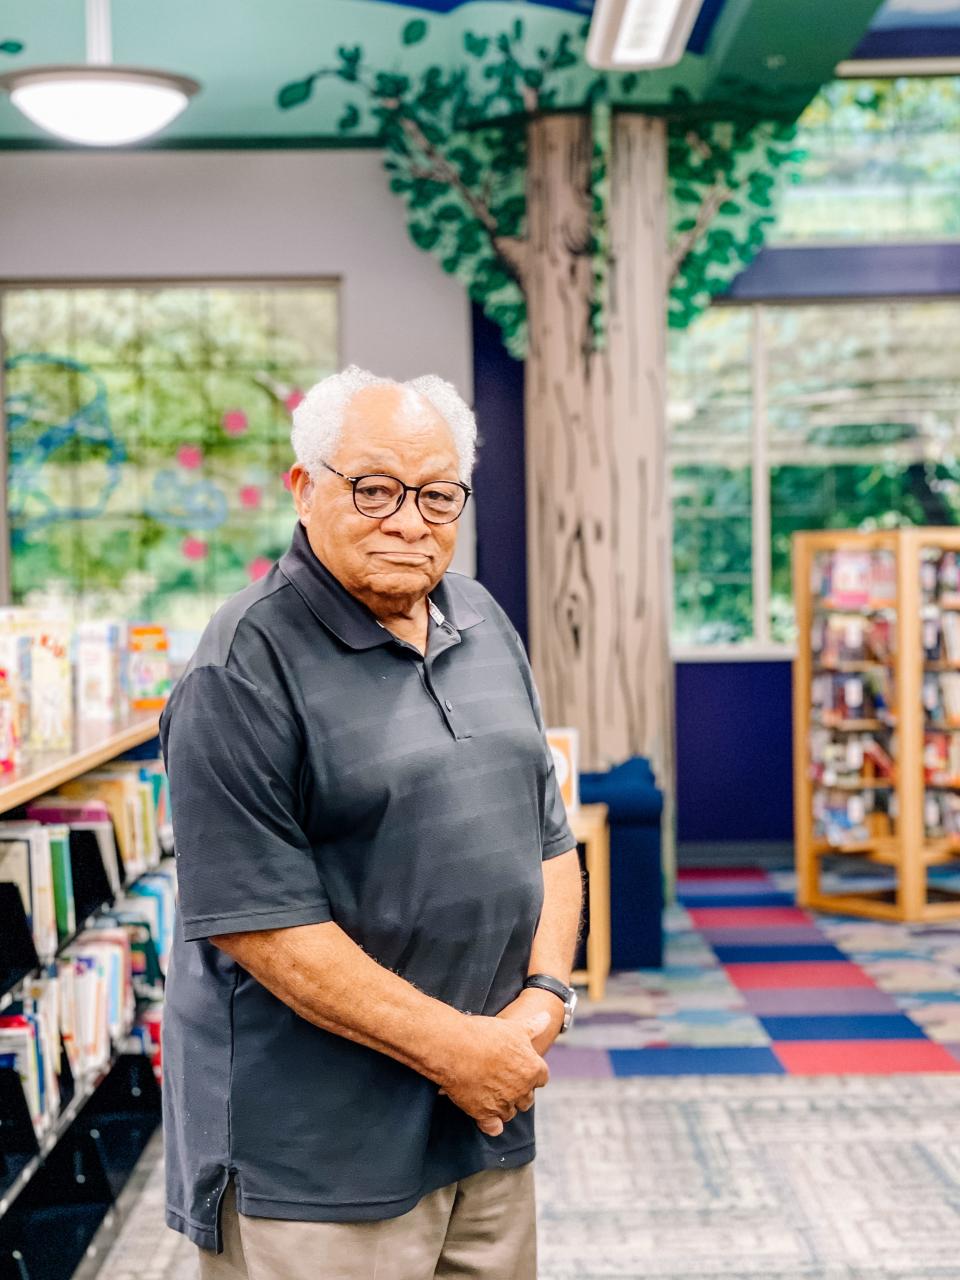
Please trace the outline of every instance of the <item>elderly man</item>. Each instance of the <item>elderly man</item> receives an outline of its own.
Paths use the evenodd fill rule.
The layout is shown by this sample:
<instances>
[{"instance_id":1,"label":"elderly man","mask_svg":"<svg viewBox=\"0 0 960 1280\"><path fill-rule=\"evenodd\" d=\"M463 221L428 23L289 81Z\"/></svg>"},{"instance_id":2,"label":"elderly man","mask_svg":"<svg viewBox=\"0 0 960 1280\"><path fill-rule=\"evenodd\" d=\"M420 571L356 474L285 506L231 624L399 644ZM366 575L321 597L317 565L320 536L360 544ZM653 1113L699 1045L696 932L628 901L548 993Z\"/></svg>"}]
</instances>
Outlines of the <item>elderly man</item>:
<instances>
[{"instance_id":1,"label":"elderly man","mask_svg":"<svg viewBox=\"0 0 960 1280\"><path fill-rule=\"evenodd\" d=\"M471 579L448 573L473 461L476 429L472 414L449 384L431 376L400 385L352 367L317 384L294 413L292 485L299 519L290 549L263 579L235 596L215 614L162 719L161 734L170 779L180 898L164 1023L164 1100L169 1224L199 1245L202 1280L429 1280L433 1277L531 1280L536 1274L533 1095L549 1078L543 1054L572 1015L574 998L568 986L581 905L581 873L544 736L538 700L521 642L490 594Z\"/></svg>"}]
</instances>

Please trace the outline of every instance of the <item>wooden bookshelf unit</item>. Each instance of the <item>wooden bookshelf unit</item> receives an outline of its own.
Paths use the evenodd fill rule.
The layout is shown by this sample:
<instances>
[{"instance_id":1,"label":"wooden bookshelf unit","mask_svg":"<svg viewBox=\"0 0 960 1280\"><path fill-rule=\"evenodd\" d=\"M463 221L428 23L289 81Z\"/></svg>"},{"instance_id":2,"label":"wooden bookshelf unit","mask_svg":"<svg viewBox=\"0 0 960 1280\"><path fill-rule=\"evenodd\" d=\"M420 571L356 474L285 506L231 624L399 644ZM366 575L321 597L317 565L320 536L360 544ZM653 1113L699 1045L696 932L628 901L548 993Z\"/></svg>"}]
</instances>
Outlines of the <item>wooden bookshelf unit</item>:
<instances>
[{"instance_id":1,"label":"wooden bookshelf unit","mask_svg":"<svg viewBox=\"0 0 960 1280\"><path fill-rule=\"evenodd\" d=\"M795 841L798 904L819 910L878 919L916 922L960 919L960 894L929 876L930 868L955 866L960 874L960 615L960 527L916 527L873 533L839 531L798 533L793 536L793 575L798 634L793 676ZM889 887L839 890L824 884L824 872L832 870L893 873ZM855 886L857 875L841 877Z\"/></svg>"}]
</instances>

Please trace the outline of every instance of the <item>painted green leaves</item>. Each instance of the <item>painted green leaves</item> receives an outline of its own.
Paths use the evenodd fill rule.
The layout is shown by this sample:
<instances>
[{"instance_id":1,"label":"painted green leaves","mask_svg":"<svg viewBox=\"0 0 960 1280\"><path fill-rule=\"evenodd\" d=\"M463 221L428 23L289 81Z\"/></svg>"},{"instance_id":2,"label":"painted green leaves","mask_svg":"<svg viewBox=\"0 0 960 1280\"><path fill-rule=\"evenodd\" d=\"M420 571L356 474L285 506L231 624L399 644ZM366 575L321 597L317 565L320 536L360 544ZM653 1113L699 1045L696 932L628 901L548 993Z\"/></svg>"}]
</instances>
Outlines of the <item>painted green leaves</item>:
<instances>
[{"instance_id":1,"label":"painted green leaves","mask_svg":"<svg viewBox=\"0 0 960 1280\"><path fill-rule=\"evenodd\" d=\"M427 33L428 29L428 25L426 21L422 19L415 19L406 23L401 34L402 43L406 46L416 44L423 40Z\"/></svg>"},{"instance_id":2,"label":"painted green leaves","mask_svg":"<svg viewBox=\"0 0 960 1280\"><path fill-rule=\"evenodd\" d=\"M672 121L668 133L668 163L671 215L669 326L679 329L688 326L754 257L764 243L784 183L804 156L794 148L795 127L782 121Z\"/></svg>"},{"instance_id":3,"label":"painted green leaves","mask_svg":"<svg viewBox=\"0 0 960 1280\"><path fill-rule=\"evenodd\" d=\"M310 76L302 80L289 83L281 88L277 96L277 103L280 108L286 110L301 105L311 98L315 76Z\"/></svg>"},{"instance_id":4,"label":"painted green leaves","mask_svg":"<svg viewBox=\"0 0 960 1280\"><path fill-rule=\"evenodd\" d=\"M10 55L15 55L23 52L24 46L22 42L13 39L6 39L0 42L0 52Z\"/></svg>"}]
</instances>

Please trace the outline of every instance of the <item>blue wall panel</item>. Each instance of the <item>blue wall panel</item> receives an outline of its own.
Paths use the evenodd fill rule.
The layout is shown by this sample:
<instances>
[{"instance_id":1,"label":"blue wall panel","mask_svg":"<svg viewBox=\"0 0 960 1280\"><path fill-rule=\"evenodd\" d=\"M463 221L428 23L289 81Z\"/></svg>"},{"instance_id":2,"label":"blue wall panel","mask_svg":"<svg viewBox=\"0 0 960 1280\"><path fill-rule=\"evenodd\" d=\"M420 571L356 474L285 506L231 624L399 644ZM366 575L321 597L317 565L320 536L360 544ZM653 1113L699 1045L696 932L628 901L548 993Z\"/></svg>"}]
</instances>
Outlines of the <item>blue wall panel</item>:
<instances>
[{"instance_id":1,"label":"blue wall panel","mask_svg":"<svg viewBox=\"0 0 960 1280\"><path fill-rule=\"evenodd\" d=\"M792 839L792 752L791 663L783 661L678 663L676 671L678 841L725 841L730 840L783 841Z\"/></svg>"}]
</instances>

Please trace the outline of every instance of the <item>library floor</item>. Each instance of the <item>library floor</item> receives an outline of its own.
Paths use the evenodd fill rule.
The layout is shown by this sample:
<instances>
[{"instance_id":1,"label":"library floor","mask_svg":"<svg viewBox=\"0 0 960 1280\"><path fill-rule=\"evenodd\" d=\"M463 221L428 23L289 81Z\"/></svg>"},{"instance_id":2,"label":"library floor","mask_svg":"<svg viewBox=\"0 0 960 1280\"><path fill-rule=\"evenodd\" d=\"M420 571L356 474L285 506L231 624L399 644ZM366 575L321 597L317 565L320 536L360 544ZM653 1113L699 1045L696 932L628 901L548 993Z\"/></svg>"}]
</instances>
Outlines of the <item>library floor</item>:
<instances>
[{"instance_id":1,"label":"library floor","mask_svg":"<svg viewBox=\"0 0 960 1280\"><path fill-rule=\"evenodd\" d=\"M569 1042L550 1052L552 1080L538 1102L538 1187L541 1240L540 1280L730 1280L959 1280L960 1268L960 926L903 926L814 917L793 908L790 876L728 871L684 876L678 905L669 911L665 969L614 976L602 1005L585 1004ZM195 1250L163 1226L161 1148L157 1137L124 1194L123 1225L114 1241L105 1233L99 1249L101 1280L195 1280Z\"/></svg>"}]
</instances>

